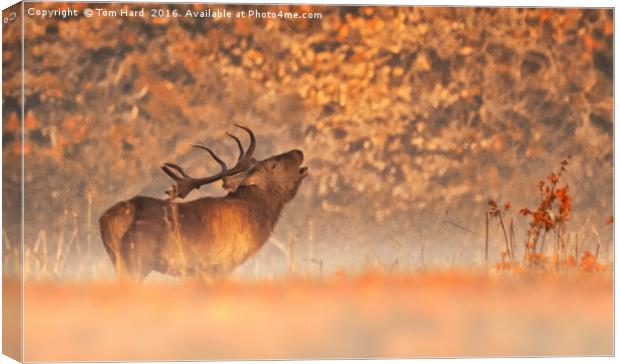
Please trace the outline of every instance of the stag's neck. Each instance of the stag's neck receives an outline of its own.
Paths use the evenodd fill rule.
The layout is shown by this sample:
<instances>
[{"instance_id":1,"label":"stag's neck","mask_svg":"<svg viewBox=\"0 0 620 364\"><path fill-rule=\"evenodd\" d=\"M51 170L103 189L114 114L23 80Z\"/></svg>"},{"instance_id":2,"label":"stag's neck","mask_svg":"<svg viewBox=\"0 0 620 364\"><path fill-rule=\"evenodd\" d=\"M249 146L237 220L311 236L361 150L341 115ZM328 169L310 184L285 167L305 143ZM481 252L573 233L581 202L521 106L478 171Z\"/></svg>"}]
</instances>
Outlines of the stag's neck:
<instances>
[{"instance_id":1,"label":"stag's neck","mask_svg":"<svg viewBox=\"0 0 620 364\"><path fill-rule=\"evenodd\" d=\"M252 207L255 213L261 214L266 218L261 220L269 223L268 227L270 231L273 229L281 213L284 206L284 201L270 193L253 186L240 186L236 191L228 194L227 198L233 198L247 201Z\"/></svg>"}]
</instances>

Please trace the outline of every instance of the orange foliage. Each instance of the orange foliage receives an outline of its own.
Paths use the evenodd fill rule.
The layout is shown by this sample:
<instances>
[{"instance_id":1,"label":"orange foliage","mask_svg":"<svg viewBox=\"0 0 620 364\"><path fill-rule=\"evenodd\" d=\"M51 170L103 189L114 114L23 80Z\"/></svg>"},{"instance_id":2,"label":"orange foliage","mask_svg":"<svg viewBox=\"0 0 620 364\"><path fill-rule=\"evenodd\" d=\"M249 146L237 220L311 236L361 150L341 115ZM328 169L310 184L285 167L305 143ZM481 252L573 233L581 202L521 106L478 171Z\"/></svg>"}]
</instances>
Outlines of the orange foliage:
<instances>
[{"instance_id":1,"label":"orange foliage","mask_svg":"<svg viewBox=\"0 0 620 364\"><path fill-rule=\"evenodd\" d=\"M340 28L336 37L338 41L344 41L347 37L349 33L349 27L345 24L343 24Z\"/></svg>"},{"instance_id":2,"label":"orange foliage","mask_svg":"<svg viewBox=\"0 0 620 364\"><path fill-rule=\"evenodd\" d=\"M545 9L540 11L540 19L542 22L553 19L555 11L551 9Z\"/></svg>"},{"instance_id":3,"label":"orange foliage","mask_svg":"<svg viewBox=\"0 0 620 364\"><path fill-rule=\"evenodd\" d=\"M88 122L81 116L72 116L66 120L64 124L64 128L66 132L71 139L73 143L79 143L84 140L87 135L88 129Z\"/></svg>"},{"instance_id":4,"label":"orange foliage","mask_svg":"<svg viewBox=\"0 0 620 364\"><path fill-rule=\"evenodd\" d=\"M25 127L27 130L31 130L37 127L38 124L37 119L32 111L28 111L26 114L25 121L24 120Z\"/></svg>"},{"instance_id":5,"label":"orange foliage","mask_svg":"<svg viewBox=\"0 0 620 364\"><path fill-rule=\"evenodd\" d=\"M598 272L602 270L603 270L603 266L597 262L597 257L590 252L586 250L580 260L580 264L579 265L580 269L584 272Z\"/></svg>"},{"instance_id":6,"label":"orange foliage","mask_svg":"<svg viewBox=\"0 0 620 364\"><path fill-rule=\"evenodd\" d=\"M599 272L604 272L610 266L599 263L595 255L588 251L585 251L581 258L578 266L575 257L571 255L563 259L556 255L548 256L543 253L531 251L525 255L525 266L515 262L506 261L506 252L502 252L502 260L495 265L495 270L499 272L510 272L514 274L531 273L536 272L543 273L554 272L562 274L570 271L574 273L579 272L585 274L589 274ZM574 271L576 267L579 271Z\"/></svg>"},{"instance_id":7,"label":"orange foliage","mask_svg":"<svg viewBox=\"0 0 620 364\"><path fill-rule=\"evenodd\" d=\"M511 205L510 202L505 202L503 205L503 211L499 208L499 206L497 202L491 199L488 200L489 212L490 216L497 217L503 212L506 212L510 209Z\"/></svg>"},{"instance_id":8,"label":"orange foliage","mask_svg":"<svg viewBox=\"0 0 620 364\"><path fill-rule=\"evenodd\" d=\"M251 22L244 18L235 18L234 21L236 31L240 33L241 34L251 34L252 30L253 30Z\"/></svg>"},{"instance_id":9,"label":"orange foliage","mask_svg":"<svg viewBox=\"0 0 620 364\"><path fill-rule=\"evenodd\" d=\"M595 44L594 39L591 34L585 34L583 38L583 42L586 49L591 51L593 49Z\"/></svg>"},{"instance_id":10,"label":"orange foliage","mask_svg":"<svg viewBox=\"0 0 620 364\"><path fill-rule=\"evenodd\" d=\"M605 35L609 35L613 33L613 22L609 20L605 22L604 27L604 31Z\"/></svg>"},{"instance_id":11,"label":"orange foliage","mask_svg":"<svg viewBox=\"0 0 620 364\"><path fill-rule=\"evenodd\" d=\"M247 53L247 56L249 60L253 62L258 64L262 63L264 58L261 52L258 51L254 49L250 49Z\"/></svg>"},{"instance_id":12,"label":"orange foliage","mask_svg":"<svg viewBox=\"0 0 620 364\"><path fill-rule=\"evenodd\" d=\"M24 141L23 149L23 153L24 155L28 155L31 151L31 143L25 142ZM17 153L21 153L21 151L19 149L19 144L15 144L15 152Z\"/></svg>"},{"instance_id":13,"label":"orange foliage","mask_svg":"<svg viewBox=\"0 0 620 364\"><path fill-rule=\"evenodd\" d=\"M583 51L581 55L581 59L586 62L591 62L592 60L592 52L587 51Z\"/></svg>"},{"instance_id":14,"label":"orange foliage","mask_svg":"<svg viewBox=\"0 0 620 364\"><path fill-rule=\"evenodd\" d=\"M18 116L16 112L12 112L9 116L3 128L7 131L11 131L16 132L20 130L20 122Z\"/></svg>"}]
</instances>

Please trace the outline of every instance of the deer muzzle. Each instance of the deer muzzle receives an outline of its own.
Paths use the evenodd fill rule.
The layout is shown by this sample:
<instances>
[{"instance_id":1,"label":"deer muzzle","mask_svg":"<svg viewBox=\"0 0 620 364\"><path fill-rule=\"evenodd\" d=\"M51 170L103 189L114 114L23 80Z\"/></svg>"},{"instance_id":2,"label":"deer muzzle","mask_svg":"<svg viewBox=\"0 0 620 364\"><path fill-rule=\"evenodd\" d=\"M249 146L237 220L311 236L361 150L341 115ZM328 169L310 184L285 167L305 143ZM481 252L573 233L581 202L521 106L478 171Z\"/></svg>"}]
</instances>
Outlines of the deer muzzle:
<instances>
[{"instance_id":1,"label":"deer muzzle","mask_svg":"<svg viewBox=\"0 0 620 364\"><path fill-rule=\"evenodd\" d=\"M300 167L304 159L304 155L302 151L300 150L296 149L288 152L292 154L299 166L300 164ZM308 172L308 167L304 166L299 168L299 173L302 178L303 178L307 176Z\"/></svg>"}]
</instances>

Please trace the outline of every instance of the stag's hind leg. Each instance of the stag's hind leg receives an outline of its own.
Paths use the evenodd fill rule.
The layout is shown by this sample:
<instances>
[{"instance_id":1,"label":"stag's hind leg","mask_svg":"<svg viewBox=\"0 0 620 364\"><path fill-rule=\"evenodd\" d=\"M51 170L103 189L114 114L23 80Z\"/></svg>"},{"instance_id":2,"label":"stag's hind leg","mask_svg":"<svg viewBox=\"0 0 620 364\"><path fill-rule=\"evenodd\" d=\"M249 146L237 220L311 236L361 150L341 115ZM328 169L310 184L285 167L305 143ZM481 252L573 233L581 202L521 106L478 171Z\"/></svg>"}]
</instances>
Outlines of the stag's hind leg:
<instances>
[{"instance_id":1,"label":"stag's hind leg","mask_svg":"<svg viewBox=\"0 0 620 364\"><path fill-rule=\"evenodd\" d=\"M123 276L126 269L121 253L121 243L124 236L127 232L133 221L135 213L135 207L130 201L122 201L113 206L102 215L99 220L101 234L104 246L111 260L114 265L115 271L118 277Z\"/></svg>"}]
</instances>

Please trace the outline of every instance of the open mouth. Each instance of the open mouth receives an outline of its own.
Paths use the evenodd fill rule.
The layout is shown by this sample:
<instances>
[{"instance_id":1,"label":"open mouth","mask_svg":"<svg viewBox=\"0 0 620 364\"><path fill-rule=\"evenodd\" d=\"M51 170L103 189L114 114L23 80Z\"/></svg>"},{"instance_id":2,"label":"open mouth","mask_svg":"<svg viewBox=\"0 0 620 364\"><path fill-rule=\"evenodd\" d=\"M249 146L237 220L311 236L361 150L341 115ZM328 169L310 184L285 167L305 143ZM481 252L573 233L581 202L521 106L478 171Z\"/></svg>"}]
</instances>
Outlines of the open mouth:
<instances>
[{"instance_id":1,"label":"open mouth","mask_svg":"<svg viewBox=\"0 0 620 364\"><path fill-rule=\"evenodd\" d=\"M300 174L302 178L307 176L308 174L308 167L301 167L299 170L299 174Z\"/></svg>"}]
</instances>

